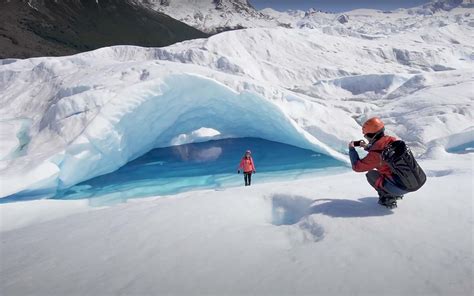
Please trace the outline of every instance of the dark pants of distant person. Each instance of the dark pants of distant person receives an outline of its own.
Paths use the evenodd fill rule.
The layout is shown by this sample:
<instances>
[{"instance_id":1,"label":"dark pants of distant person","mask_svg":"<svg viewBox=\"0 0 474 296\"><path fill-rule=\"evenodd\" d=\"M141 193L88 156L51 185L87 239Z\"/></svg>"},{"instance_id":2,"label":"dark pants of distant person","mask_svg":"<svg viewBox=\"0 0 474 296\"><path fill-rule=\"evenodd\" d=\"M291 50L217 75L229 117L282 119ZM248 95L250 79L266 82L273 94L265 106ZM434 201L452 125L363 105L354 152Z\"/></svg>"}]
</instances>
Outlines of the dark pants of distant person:
<instances>
[{"instance_id":1,"label":"dark pants of distant person","mask_svg":"<svg viewBox=\"0 0 474 296\"><path fill-rule=\"evenodd\" d=\"M252 172L244 172L244 176L245 186L250 186L251 184L251 180Z\"/></svg>"}]
</instances>

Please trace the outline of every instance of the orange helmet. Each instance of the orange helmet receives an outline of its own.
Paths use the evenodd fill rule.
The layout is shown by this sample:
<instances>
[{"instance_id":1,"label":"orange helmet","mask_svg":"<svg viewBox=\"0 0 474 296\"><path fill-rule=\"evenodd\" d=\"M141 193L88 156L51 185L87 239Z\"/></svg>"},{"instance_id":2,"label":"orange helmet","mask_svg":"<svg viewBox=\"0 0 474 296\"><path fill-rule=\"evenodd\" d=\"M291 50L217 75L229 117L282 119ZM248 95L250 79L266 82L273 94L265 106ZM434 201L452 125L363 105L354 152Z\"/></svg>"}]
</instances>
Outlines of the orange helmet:
<instances>
[{"instance_id":1,"label":"orange helmet","mask_svg":"<svg viewBox=\"0 0 474 296\"><path fill-rule=\"evenodd\" d=\"M362 129L362 131L364 135L369 134L373 134L378 132L384 128L384 124L381 120L381 119L377 117L374 117L369 119L363 124Z\"/></svg>"}]
</instances>

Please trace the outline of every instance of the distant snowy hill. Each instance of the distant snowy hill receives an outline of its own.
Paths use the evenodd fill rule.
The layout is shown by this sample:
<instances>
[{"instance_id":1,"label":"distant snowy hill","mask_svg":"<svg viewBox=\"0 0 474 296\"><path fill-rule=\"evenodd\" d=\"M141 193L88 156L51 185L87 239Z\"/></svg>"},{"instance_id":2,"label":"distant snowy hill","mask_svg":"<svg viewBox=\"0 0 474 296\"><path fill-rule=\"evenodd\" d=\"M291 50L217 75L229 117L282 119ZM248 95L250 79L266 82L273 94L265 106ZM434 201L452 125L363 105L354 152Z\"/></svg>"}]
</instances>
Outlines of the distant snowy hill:
<instances>
[{"instance_id":1,"label":"distant snowy hill","mask_svg":"<svg viewBox=\"0 0 474 296\"><path fill-rule=\"evenodd\" d=\"M156 10L169 15L194 27L206 32L211 33L234 29L254 27L277 26L279 22L272 19L266 15L256 10L248 0L204 0L200 1L192 0L138 0Z\"/></svg>"},{"instance_id":2,"label":"distant snowy hill","mask_svg":"<svg viewBox=\"0 0 474 296\"><path fill-rule=\"evenodd\" d=\"M409 14L413 14L432 15L436 13L448 11L459 7L468 8L474 8L474 1L470 0L435 0L425 4L421 6L410 9L407 10Z\"/></svg>"},{"instance_id":3,"label":"distant snowy hill","mask_svg":"<svg viewBox=\"0 0 474 296\"><path fill-rule=\"evenodd\" d=\"M169 15L187 24L205 32L214 33L233 29L266 27L271 28L276 26L299 28L326 28L335 32L350 31L354 34L358 34L360 29L364 31L370 30L368 23L367 16L380 18L384 25L375 27L374 30L383 31L393 29L403 22L407 22L406 27L415 26L421 27L426 24L417 25L422 16L445 13L456 8L470 8L474 7L472 0L434 0L423 5L407 9L400 9L393 11L382 11L367 9L356 10L346 14L327 12L313 8L306 11L299 10L279 11L270 8L266 8L259 11L252 6L251 1L243 0L204 0L200 1L190 0L134 0L151 8ZM340 24L348 24L341 28ZM390 24L395 21L395 25Z\"/></svg>"},{"instance_id":4,"label":"distant snowy hill","mask_svg":"<svg viewBox=\"0 0 474 296\"><path fill-rule=\"evenodd\" d=\"M336 13L326 12L315 9L311 9L307 11L286 11L282 12L269 8L261 10L261 12L276 20L296 28L320 29L325 31L325 33L349 36L359 36L367 38L374 38L401 32L408 31L433 25L436 26L442 26L445 19L450 19L455 22L464 21L468 20L474 6L474 2L470 0L435 0L420 6L407 9L400 9L392 11L383 11L371 9L359 9L344 13ZM448 13L453 10L457 13ZM427 15L431 15L431 18L426 18Z\"/></svg>"}]
</instances>

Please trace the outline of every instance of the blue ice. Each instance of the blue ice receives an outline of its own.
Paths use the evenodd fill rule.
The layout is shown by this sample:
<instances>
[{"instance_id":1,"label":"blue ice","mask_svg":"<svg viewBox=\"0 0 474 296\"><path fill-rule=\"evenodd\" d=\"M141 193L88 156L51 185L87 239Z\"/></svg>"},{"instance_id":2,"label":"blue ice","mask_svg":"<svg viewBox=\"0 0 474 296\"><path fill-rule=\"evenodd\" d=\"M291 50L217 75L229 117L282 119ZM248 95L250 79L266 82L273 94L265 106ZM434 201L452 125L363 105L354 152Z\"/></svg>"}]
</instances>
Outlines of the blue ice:
<instances>
[{"instance_id":1,"label":"blue ice","mask_svg":"<svg viewBox=\"0 0 474 296\"><path fill-rule=\"evenodd\" d=\"M198 189L210 189L223 190L227 187L243 185L243 175L237 175L237 166L245 150L251 149L258 173L253 178L253 184L276 180L288 180L299 178L303 175L314 173L328 173L328 170L338 171L344 166L341 162L323 154L289 145L256 138L233 138L155 149L127 164L114 172L91 179L59 192L54 199L90 199L92 203L99 205L123 202L130 198L175 194L180 192Z\"/></svg>"},{"instance_id":2,"label":"blue ice","mask_svg":"<svg viewBox=\"0 0 474 296\"><path fill-rule=\"evenodd\" d=\"M448 150L447 148L447 152L451 153L455 153L460 154L469 153L474 151L474 141L469 141L471 142L464 143L464 144L449 148Z\"/></svg>"}]
</instances>

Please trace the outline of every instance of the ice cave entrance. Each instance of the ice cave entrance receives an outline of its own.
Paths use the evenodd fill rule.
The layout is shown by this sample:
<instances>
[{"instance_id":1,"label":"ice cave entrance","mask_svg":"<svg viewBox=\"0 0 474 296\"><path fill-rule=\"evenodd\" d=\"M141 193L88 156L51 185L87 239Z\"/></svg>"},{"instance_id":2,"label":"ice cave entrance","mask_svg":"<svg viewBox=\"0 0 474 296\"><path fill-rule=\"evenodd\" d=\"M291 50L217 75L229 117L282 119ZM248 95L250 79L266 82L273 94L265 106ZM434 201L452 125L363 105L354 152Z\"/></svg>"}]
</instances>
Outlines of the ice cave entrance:
<instances>
[{"instance_id":1,"label":"ice cave entrance","mask_svg":"<svg viewBox=\"0 0 474 296\"><path fill-rule=\"evenodd\" d=\"M89 199L98 205L122 202L130 198L175 194L180 192L198 189L210 189L223 190L227 187L243 185L242 175L237 174L238 164L246 149L251 149L258 173L253 177L253 185L274 180L290 180L306 175L318 173L333 173L343 168L343 164L331 157L308 150L289 145L256 138L231 138L155 149L127 164L114 172L88 180L58 193L53 199Z\"/></svg>"}]
</instances>

